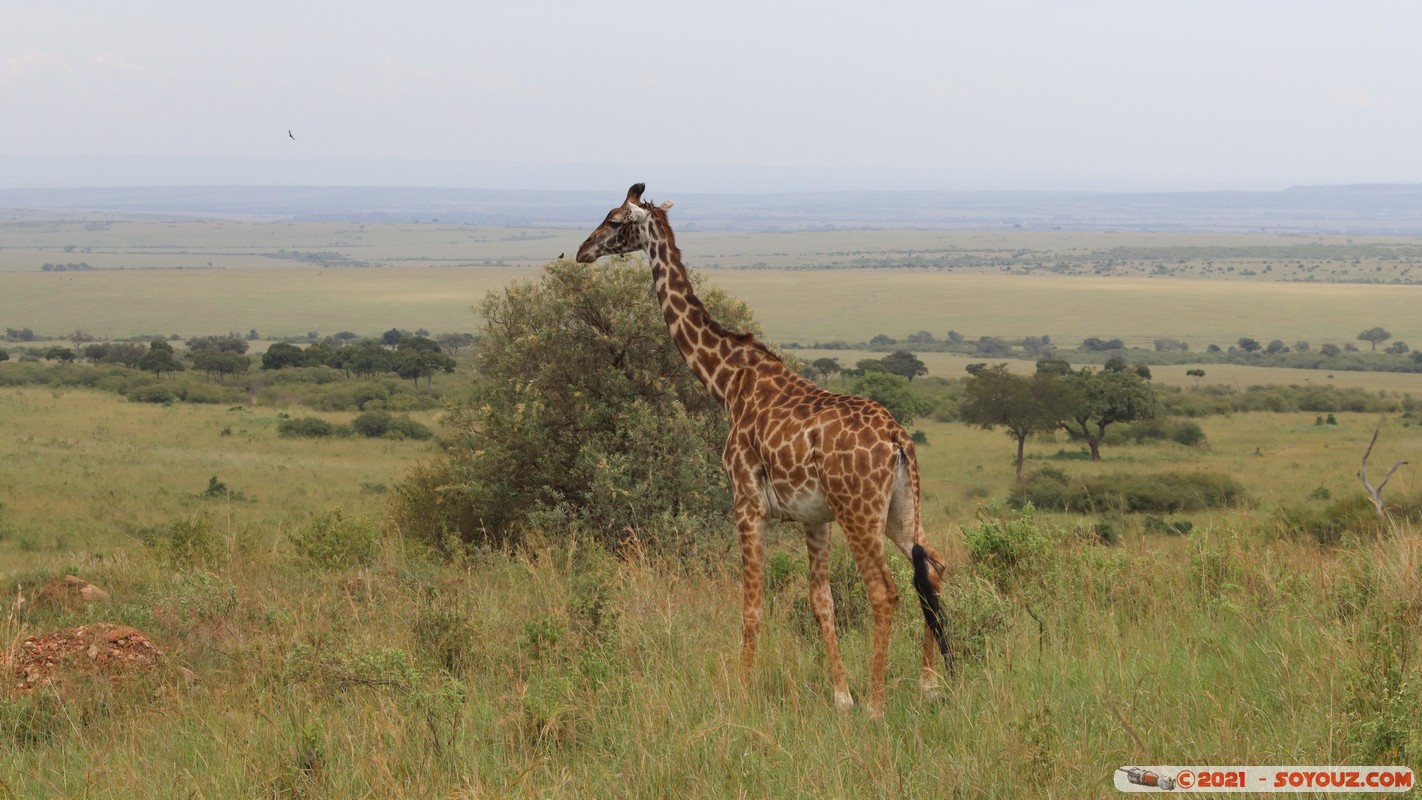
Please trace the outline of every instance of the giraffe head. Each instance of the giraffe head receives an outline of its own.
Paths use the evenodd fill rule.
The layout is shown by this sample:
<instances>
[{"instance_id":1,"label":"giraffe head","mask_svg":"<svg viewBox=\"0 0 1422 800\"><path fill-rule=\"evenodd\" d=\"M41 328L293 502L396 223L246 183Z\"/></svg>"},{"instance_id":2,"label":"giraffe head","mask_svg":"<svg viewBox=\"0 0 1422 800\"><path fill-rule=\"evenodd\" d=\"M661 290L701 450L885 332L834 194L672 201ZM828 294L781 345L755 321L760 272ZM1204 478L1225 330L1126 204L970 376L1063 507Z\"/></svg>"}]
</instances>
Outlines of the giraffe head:
<instances>
[{"instance_id":1,"label":"giraffe head","mask_svg":"<svg viewBox=\"0 0 1422 800\"><path fill-rule=\"evenodd\" d=\"M665 211L673 205L669 200L658 207L642 202L641 198L646 184L638 183L630 187L625 202L610 211L599 226L589 236L580 247L577 254L577 262L590 263L605 255L615 255L647 250L652 238L649 222L657 210Z\"/></svg>"}]
</instances>

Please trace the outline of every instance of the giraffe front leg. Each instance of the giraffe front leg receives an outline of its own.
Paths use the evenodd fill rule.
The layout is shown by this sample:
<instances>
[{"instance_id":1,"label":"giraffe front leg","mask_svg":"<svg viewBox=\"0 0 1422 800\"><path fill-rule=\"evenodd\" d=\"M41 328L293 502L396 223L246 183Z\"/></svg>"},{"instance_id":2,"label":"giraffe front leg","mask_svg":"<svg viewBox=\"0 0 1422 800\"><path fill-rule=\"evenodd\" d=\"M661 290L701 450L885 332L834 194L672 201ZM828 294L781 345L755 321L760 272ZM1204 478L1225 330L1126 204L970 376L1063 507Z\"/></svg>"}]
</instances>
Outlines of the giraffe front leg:
<instances>
[{"instance_id":1,"label":"giraffe front leg","mask_svg":"<svg viewBox=\"0 0 1422 800\"><path fill-rule=\"evenodd\" d=\"M832 523L805 524L809 566L810 604L818 623L827 652L828 666L836 705L842 708L853 707L854 701L848 687L836 633L834 617L834 602L829 579Z\"/></svg>"},{"instance_id":2,"label":"giraffe front leg","mask_svg":"<svg viewBox=\"0 0 1422 800\"><path fill-rule=\"evenodd\" d=\"M744 685L749 685L761 623L764 555L764 539L765 516L763 510L748 503L737 503L737 526L743 565L742 577L743 589L743 635L741 659L741 679Z\"/></svg>"}]
</instances>

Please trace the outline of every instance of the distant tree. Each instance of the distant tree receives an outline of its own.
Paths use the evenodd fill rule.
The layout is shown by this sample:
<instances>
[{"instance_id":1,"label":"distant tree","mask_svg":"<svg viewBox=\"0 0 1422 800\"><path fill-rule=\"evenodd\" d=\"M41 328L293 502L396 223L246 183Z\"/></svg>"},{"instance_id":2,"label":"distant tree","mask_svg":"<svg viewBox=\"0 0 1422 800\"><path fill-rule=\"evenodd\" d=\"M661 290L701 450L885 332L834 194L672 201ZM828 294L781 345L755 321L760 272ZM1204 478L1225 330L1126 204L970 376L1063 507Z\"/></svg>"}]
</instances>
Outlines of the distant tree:
<instances>
[{"instance_id":1,"label":"distant tree","mask_svg":"<svg viewBox=\"0 0 1422 800\"><path fill-rule=\"evenodd\" d=\"M1217 344L1211 344L1207 346L1207 353L1218 353L1222 352L1221 347Z\"/></svg>"},{"instance_id":2,"label":"distant tree","mask_svg":"<svg viewBox=\"0 0 1422 800\"><path fill-rule=\"evenodd\" d=\"M1106 340L1096 337L1089 337L1083 340L1080 349L1093 352L1097 352L1126 349L1124 342L1118 338Z\"/></svg>"},{"instance_id":3,"label":"distant tree","mask_svg":"<svg viewBox=\"0 0 1422 800\"><path fill-rule=\"evenodd\" d=\"M383 333L380 338L380 343L387 346L396 346L404 339L413 335L407 331L404 331L397 328L393 328Z\"/></svg>"},{"instance_id":4,"label":"distant tree","mask_svg":"<svg viewBox=\"0 0 1422 800\"><path fill-rule=\"evenodd\" d=\"M1338 345L1330 343L1324 343L1319 349L1320 354L1326 357L1335 357L1340 355L1342 351Z\"/></svg>"},{"instance_id":5,"label":"distant tree","mask_svg":"<svg viewBox=\"0 0 1422 800\"><path fill-rule=\"evenodd\" d=\"M76 356L72 349L65 347L55 346L47 349L42 357L46 360L55 360L64 363L71 363L75 360Z\"/></svg>"},{"instance_id":6,"label":"distant tree","mask_svg":"<svg viewBox=\"0 0 1422 800\"><path fill-rule=\"evenodd\" d=\"M0 362L9 361L10 357L8 350L0 348Z\"/></svg>"},{"instance_id":7,"label":"distant tree","mask_svg":"<svg viewBox=\"0 0 1422 800\"><path fill-rule=\"evenodd\" d=\"M880 360L886 372L899 375L910 381L915 377L927 374L928 370L924 362L907 350L897 350Z\"/></svg>"},{"instance_id":8,"label":"distant tree","mask_svg":"<svg viewBox=\"0 0 1422 800\"><path fill-rule=\"evenodd\" d=\"M95 341L95 337L82 331L76 329L67 336L68 340L73 344L75 348L79 348L84 344Z\"/></svg>"},{"instance_id":9,"label":"distant tree","mask_svg":"<svg viewBox=\"0 0 1422 800\"><path fill-rule=\"evenodd\" d=\"M908 425L917 417L932 411L932 403L914 394L907 379L891 373L869 371L856 379L851 389L852 394L871 399L884 405L902 425Z\"/></svg>"},{"instance_id":10,"label":"distant tree","mask_svg":"<svg viewBox=\"0 0 1422 800\"><path fill-rule=\"evenodd\" d=\"M149 348L137 364L140 369L154 372L156 376L161 378L163 373L174 373L184 371L184 367L176 358L172 346L165 341L152 341Z\"/></svg>"},{"instance_id":11,"label":"distant tree","mask_svg":"<svg viewBox=\"0 0 1422 800\"><path fill-rule=\"evenodd\" d=\"M830 378L839 373L842 369L837 358L823 357L815 360L810 364L815 373L821 377L821 382L827 381Z\"/></svg>"},{"instance_id":12,"label":"distant tree","mask_svg":"<svg viewBox=\"0 0 1422 800\"><path fill-rule=\"evenodd\" d=\"M1037 374L1044 374L1057 376L1059 377L1071 374L1073 370L1070 364L1066 360L1057 358L1050 358L1038 360L1035 365Z\"/></svg>"},{"instance_id":13,"label":"distant tree","mask_svg":"<svg viewBox=\"0 0 1422 800\"><path fill-rule=\"evenodd\" d=\"M898 343L897 339L888 336L883 334L878 334L870 340L869 345L874 348L892 346Z\"/></svg>"},{"instance_id":14,"label":"distant tree","mask_svg":"<svg viewBox=\"0 0 1422 800\"><path fill-rule=\"evenodd\" d=\"M1290 350L1281 339L1275 339L1268 344L1265 349L1266 354L1271 355L1276 355L1286 353Z\"/></svg>"},{"instance_id":15,"label":"distant tree","mask_svg":"<svg viewBox=\"0 0 1422 800\"><path fill-rule=\"evenodd\" d=\"M397 351L402 352L414 351L423 352L442 352L440 345L432 339L417 334L400 340L397 345Z\"/></svg>"},{"instance_id":16,"label":"distant tree","mask_svg":"<svg viewBox=\"0 0 1422 800\"><path fill-rule=\"evenodd\" d=\"M1302 352L1308 352L1311 350L1311 346L1309 342L1303 340L1299 340L1294 343L1293 348L1295 351Z\"/></svg>"},{"instance_id":17,"label":"distant tree","mask_svg":"<svg viewBox=\"0 0 1422 800\"><path fill-rule=\"evenodd\" d=\"M81 351L81 355L92 363L96 364L102 361L107 357L109 350L109 345L102 343L91 343L85 345Z\"/></svg>"},{"instance_id":18,"label":"distant tree","mask_svg":"<svg viewBox=\"0 0 1422 800\"><path fill-rule=\"evenodd\" d=\"M133 342L116 342L108 345L107 351L103 357L104 363L119 364L131 368L139 368L141 360L149 351L140 344Z\"/></svg>"},{"instance_id":19,"label":"distant tree","mask_svg":"<svg viewBox=\"0 0 1422 800\"><path fill-rule=\"evenodd\" d=\"M1063 428L1081 437L1087 442L1093 462L1101 460L1099 449L1107 427L1113 424L1154 418L1160 414L1160 404L1155 391L1146 380L1132 370L1096 371L1085 369L1066 378L1074 390L1074 406L1067 412Z\"/></svg>"},{"instance_id":20,"label":"distant tree","mask_svg":"<svg viewBox=\"0 0 1422 800\"><path fill-rule=\"evenodd\" d=\"M1189 352L1189 343L1180 340L1171 338L1160 338L1153 340L1154 347L1157 352Z\"/></svg>"},{"instance_id":21,"label":"distant tree","mask_svg":"<svg viewBox=\"0 0 1422 800\"><path fill-rule=\"evenodd\" d=\"M1361 332L1356 338L1361 341L1368 341L1371 345L1372 351L1376 351L1377 345L1393 337L1386 329L1379 327L1374 327Z\"/></svg>"},{"instance_id":22,"label":"distant tree","mask_svg":"<svg viewBox=\"0 0 1422 800\"><path fill-rule=\"evenodd\" d=\"M334 334L333 338L349 343L360 338L359 334L349 331L342 331Z\"/></svg>"},{"instance_id":23,"label":"distant tree","mask_svg":"<svg viewBox=\"0 0 1422 800\"><path fill-rule=\"evenodd\" d=\"M454 359L440 351L436 349L423 349L411 348L403 349L396 357L393 367L394 371L402 378L412 380L418 389L420 378L426 378L431 391L434 374L438 372L453 372L456 366Z\"/></svg>"},{"instance_id":24,"label":"distant tree","mask_svg":"<svg viewBox=\"0 0 1422 800\"><path fill-rule=\"evenodd\" d=\"M1041 358L1049 358L1054 355L1055 349L1052 344L1049 336L1044 335L1039 337L1035 336L1030 336L1024 337L1022 345L1024 351L1030 356Z\"/></svg>"},{"instance_id":25,"label":"distant tree","mask_svg":"<svg viewBox=\"0 0 1422 800\"><path fill-rule=\"evenodd\" d=\"M471 333L445 333L434 337L445 353L455 354L467 347L471 347L477 343L478 337Z\"/></svg>"},{"instance_id":26,"label":"distant tree","mask_svg":"<svg viewBox=\"0 0 1422 800\"><path fill-rule=\"evenodd\" d=\"M222 382L227 375L237 374L245 372L250 368L251 360L248 356L233 352L209 349L201 351L194 357L194 368L206 372L214 381Z\"/></svg>"},{"instance_id":27,"label":"distant tree","mask_svg":"<svg viewBox=\"0 0 1422 800\"><path fill-rule=\"evenodd\" d=\"M1255 339L1247 337L1241 337L1237 342L1239 349L1247 353L1253 353L1262 349L1262 345Z\"/></svg>"},{"instance_id":28,"label":"distant tree","mask_svg":"<svg viewBox=\"0 0 1422 800\"><path fill-rule=\"evenodd\" d=\"M1186 371L1186 375L1195 378L1195 386L1198 390L1200 382L1206 375L1205 370L1197 368L1193 368Z\"/></svg>"},{"instance_id":29,"label":"distant tree","mask_svg":"<svg viewBox=\"0 0 1422 800\"><path fill-rule=\"evenodd\" d=\"M982 336L975 345L975 355L992 357L1010 355L1012 351L1011 345L999 337Z\"/></svg>"},{"instance_id":30,"label":"distant tree","mask_svg":"<svg viewBox=\"0 0 1422 800\"><path fill-rule=\"evenodd\" d=\"M960 403L960 415L965 422L987 430L1002 427L1016 443L1015 472L1017 482L1023 480L1025 442L1032 434L1047 432L1061 425L1067 410L1077 404L1070 395L1071 387L1059 373L1038 371L1033 377L1015 374L1009 371L1005 363L990 367L976 366L965 385L963 398Z\"/></svg>"},{"instance_id":31,"label":"distant tree","mask_svg":"<svg viewBox=\"0 0 1422 800\"><path fill-rule=\"evenodd\" d=\"M7 328L5 338L12 341L26 341L24 342L34 341L36 337L33 331L29 328L16 329L12 328Z\"/></svg>"},{"instance_id":32,"label":"distant tree","mask_svg":"<svg viewBox=\"0 0 1422 800\"><path fill-rule=\"evenodd\" d=\"M960 345L964 343L965 337L960 333L955 330L949 330L946 334L946 341L953 345Z\"/></svg>"},{"instance_id":33,"label":"distant tree","mask_svg":"<svg viewBox=\"0 0 1422 800\"><path fill-rule=\"evenodd\" d=\"M341 368L358 376L367 377L386 372L392 371L394 364L394 356L375 341L366 341L341 349Z\"/></svg>"},{"instance_id":34,"label":"distant tree","mask_svg":"<svg viewBox=\"0 0 1422 800\"><path fill-rule=\"evenodd\" d=\"M1383 351L1388 354L1399 355L1406 354L1410 348L1403 340L1396 340Z\"/></svg>"},{"instance_id":35,"label":"distant tree","mask_svg":"<svg viewBox=\"0 0 1422 800\"><path fill-rule=\"evenodd\" d=\"M209 351L245 354L249 348L248 341L238 336L229 334L224 336L191 337L185 342L189 352L195 356L199 352Z\"/></svg>"},{"instance_id":36,"label":"distant tree","mask_svg":"<svg viewBox=\"0 0 1422 800\"><path fill-rule=\"evenodd\" d=\"M338 344L339 340L332 338L309 345L303 352L302 362L304 366L324 366L340 368L340 358L343 348Z\"/></svg>"},{"instance_id":37,"label":"distant tree","mask_svg":"<svg viewBox=\"0 0 1422 800\"><path fill-rule=\"evenodd\" d=\"M871 373L885 373L888 371L883 363L882 359L862 359L856 362L855 369L856 373L861 375Z\"/></svg>"},{"instance_id":38,"label":"distant tree","mask_svg":"<svg viewBox=\"0 0 1422 800\"><path fill-rule=\"evenodd\" d=\"M931 345L937 342L936 338L931 332L924 330L920 330L906 337L906 343L920 345Z\"/></svg>"},{"instance_id":39,"label":"distant tree","mask_svg":"<svg viewBox=\"0 0 1422 800\"><path fill-rule=\"evenodd\" d=\"M273 344L261 357L261 370L273 370L306 365L307 353L294 345L280 342Z\"/></svg>"}]
</instances>

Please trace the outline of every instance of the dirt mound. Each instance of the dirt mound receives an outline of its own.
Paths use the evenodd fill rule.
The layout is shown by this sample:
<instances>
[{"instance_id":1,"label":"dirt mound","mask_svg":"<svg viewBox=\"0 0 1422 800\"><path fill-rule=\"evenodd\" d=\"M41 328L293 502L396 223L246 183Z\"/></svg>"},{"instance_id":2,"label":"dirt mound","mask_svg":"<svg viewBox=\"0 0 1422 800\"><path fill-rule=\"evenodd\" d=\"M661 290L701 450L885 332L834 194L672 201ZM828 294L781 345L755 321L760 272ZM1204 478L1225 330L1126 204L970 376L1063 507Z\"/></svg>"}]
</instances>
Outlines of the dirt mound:
<instances>
[{"instance_id":1,"label":"dirt mound","mask_svg":"<svg viewBox=\"0 0 1422 800\"><path fill-rule=\"evenodd\" d=\"M24 694L64 676L85 673L95 674L117 681L135 671L152 669L157 666L161 653L151 640L135 628L98 623L26 638L14 652L0 656L0 663L11 678L9 689L12 694Z\"/></svg>"},{"instance_id":2,"label":"dirt mound","mask_svg":"<svg viewBox=\"0 0 1422 800\"><path fill-rule=\"evenodd\" d=\"M52 578L38 587L31 601L37 608L75 612L81 609L87 604L107 599L109 595L106 591L74 575L66 575L62 578Z\"/></svg>"}]
</instances>

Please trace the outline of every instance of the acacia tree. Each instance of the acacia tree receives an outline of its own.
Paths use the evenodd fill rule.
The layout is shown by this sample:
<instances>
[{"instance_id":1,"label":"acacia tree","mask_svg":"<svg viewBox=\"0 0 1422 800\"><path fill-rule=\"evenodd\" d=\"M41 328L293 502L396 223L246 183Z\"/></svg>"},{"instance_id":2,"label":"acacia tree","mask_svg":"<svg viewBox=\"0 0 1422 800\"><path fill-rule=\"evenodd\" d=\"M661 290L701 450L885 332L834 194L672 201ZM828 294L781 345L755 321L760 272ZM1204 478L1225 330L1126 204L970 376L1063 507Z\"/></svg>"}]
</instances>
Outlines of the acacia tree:
<instances>
[{"instance_id":1,"label":"acacia tree","mask_svg":"<svg viewBox=\"0 0 1422 800\"><path fill-rule=\"evenodd\" d=\"M837 358L823 357L814 360L810 366L824 381L826 381L843 370Z\"/></svg>"},{"instance_id":2,"label":"acacia tree","mask_svg":"<svg viewBox=\"0 0 1422 800\"><path fill-rule=\"evenodd\" d=\"M164 372L173 373L184 371L184 367L177 359L171 345L163 341L152 341L148 351L142 355L137 364L140 369L154 372L157 377L161 377Z\"/></svg>"},{"instance_id":3,"label":"acacia tree","mask_svg":"<svg viewBox=\"0 0 1422 800\"><path fill-rule=\"evenodd\" d=\"M879 360L885 372L901 376L910 381L915 377L927 374L928 370L923 361L907 350L898 350Z\"/></svg>"},{"instance_id":4,"label":"acacia tree","mask_svg":"<svg viewBox=\"0 0 1422 800\"><path fill-rule=\"evenodd\" d=\"M1130 369L1105 369L1098 371L1084 369L1064 377L1073 389L1072 404L1061 426L1073 434L1079 435L1087 442L1093 462L1101 460L1099 448L1107 427L1112 424L1154 418L1161 413L1160 402L1154 390L1143 376Z\"/></svg>"},{"instance_id":5,"label":"acacia tree","mask_svg":"<svg viewBox=\"0 0 1422 800\"><path fill-rule=\"evenodd\" d=\"M1016 443L1015 473L1018 483L1023 480L1025 441L1033 434L1051 431L1061 425L1066 409L1074 407L1076 403L1071 387L1057 372L1040 370L1032 376L1013 374L1004 363L990 367L977 363L967 368L971 376L965 385L964 396L960 403L960 412L964 421L989 431L1001 426Z\"/></svg>"},{"instance_id":6,"label":"acacia tree","mask_svg":"<svg viewBox=\"0 0 1422 800\"><path fill-rule=\"evenodd\" d=\"M1358 334L1357 339L1363 341L1368 341L1371 345L1372 351L1376 351L1378 344L1393 337L1387 330L1381 327L1375 327L1363 331Z\"/></svg>"}]
</instances>

